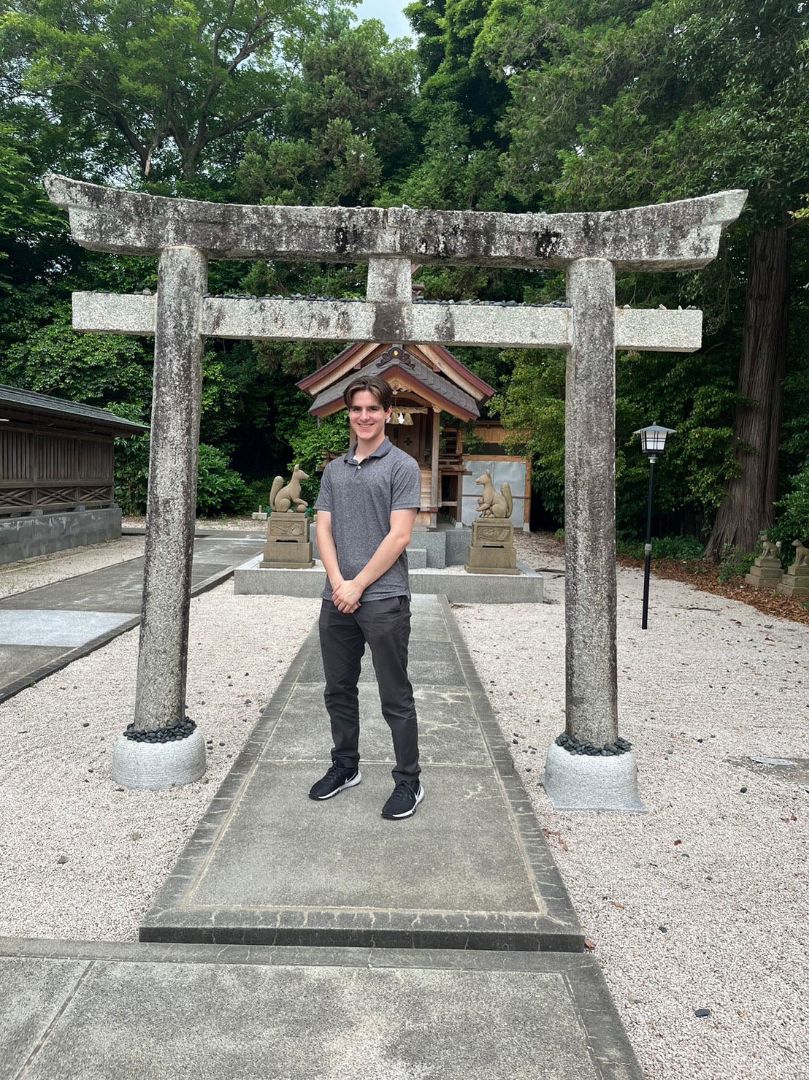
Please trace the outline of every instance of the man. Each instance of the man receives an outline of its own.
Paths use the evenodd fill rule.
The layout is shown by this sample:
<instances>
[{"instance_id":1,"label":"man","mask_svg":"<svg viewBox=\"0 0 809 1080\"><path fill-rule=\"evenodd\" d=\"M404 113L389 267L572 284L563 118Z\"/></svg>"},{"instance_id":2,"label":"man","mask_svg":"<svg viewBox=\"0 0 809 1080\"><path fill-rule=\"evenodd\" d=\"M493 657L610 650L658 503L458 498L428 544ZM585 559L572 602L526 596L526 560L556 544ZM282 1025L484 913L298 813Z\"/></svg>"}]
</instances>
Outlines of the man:
<instances>
[{"instance_id":1,"label":"man","mask_svg":"<svg viewBox=\"0 0 809 1080\"><path fill-rule=\"evenodd\" d=\"M382 712L391 730L396 763L393 773L395 789L381 811L384 818L395 820L412 816L425 795L420 776L416 712L407 667L410 626L410 598L406 552L420 502L420 471L414 458L392 445L385 435L385 423L390 420L393 398L391 387L378 376L360 376L352 381L344 393L353 439L348 453L330 463L325 469L317 502L317 547L327 575L319 624L325 680L325 704L330 717L333 742L331 769L310 790L311 799L326 800L360 783L358 681L365 642L370 648L379 689Z\"/></svg>"}]
</instances>

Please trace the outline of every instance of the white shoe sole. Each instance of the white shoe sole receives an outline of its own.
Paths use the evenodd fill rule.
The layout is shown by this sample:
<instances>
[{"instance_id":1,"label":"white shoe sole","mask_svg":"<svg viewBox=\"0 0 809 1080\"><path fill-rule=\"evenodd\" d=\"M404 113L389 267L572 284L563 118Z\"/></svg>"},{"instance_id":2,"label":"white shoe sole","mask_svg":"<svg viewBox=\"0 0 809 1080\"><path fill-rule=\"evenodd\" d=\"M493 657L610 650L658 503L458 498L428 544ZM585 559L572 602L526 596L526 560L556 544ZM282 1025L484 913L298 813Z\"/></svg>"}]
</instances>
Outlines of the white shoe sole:
<instances>
[{"instance_id":1,"label":"white shoe sole","mask_svg":"<svg viewBox=\"0 0 809 1080\"><path fill-rule=\"evenodd\" d=\"M412 808L404 813L391 815L386 819L390 820L398 820L406 818L414 815L418 806L423 800L425 793L422 785L420 785L416 797L416 802Z\"/></svg>"},{"instance_id":2,"label":"white shoe sole","mask_svg":"<svg viewBox=\"0 0 809 1080\"><path fill-rule=\"evenodd\" d=\"M361 772L358 770L357 774L352 778L344 783L341 787L337 788L332 792L323 796L316 797L314 801L325 801L335 796L344 790L358 785L362 781Z\"/></svg>"}]
</instances>

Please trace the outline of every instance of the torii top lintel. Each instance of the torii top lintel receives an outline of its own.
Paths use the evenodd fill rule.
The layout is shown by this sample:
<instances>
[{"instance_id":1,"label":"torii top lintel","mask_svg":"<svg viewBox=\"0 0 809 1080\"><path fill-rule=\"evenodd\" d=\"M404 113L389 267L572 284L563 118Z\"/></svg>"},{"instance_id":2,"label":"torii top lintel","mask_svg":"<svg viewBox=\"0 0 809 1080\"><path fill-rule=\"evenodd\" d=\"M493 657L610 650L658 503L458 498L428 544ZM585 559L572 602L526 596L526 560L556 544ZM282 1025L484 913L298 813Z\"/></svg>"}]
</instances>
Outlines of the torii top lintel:
<instances>
[{"instance_id":1,"label":"torii top lintel","mask_svg":"<svg viewBox=\"0 0 809 1080\"><path fill-rule=\"evenodd\" d=\"M221 259L275 258L286 261L366 262L369 258L406 257L420 263L562 268L576 260L587 258L610 260L617 269L641 271L697 269L715 259L722 229L739 217L747 192L732 190L682 201L601 213L528 214L395 208L299 207L223 204L155 196L95 185L52 174L44 182L52 202L69 211L72 236L80 245L95 250L152 256L169 247L191 247Z\"/></svg>"}]
</instances>

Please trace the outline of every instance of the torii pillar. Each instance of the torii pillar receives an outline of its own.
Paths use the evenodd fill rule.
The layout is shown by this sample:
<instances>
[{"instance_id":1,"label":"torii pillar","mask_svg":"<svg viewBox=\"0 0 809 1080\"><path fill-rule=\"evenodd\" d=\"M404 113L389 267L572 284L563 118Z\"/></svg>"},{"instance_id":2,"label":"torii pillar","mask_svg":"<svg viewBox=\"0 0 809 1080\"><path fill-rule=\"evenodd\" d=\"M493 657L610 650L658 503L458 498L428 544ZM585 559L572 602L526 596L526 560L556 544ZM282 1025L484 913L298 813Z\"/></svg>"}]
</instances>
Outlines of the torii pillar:
<instances>
[{"instance_id":1,"label":"torii pillar","mask_svg":"<svg viewBox=\"0 0 809 1080\"><path fill-rule=\"evenodd\" d=\"M722 230L739 216L747 194L737 190L668 204L597 214L519 215L408 209L237 206L149 196L49 176L45 182L52 201L69 210L73 239L90 249L160 257L158 297L74 293L73 324L77 330L155 335L155 377L144 591L135 718L114 750L113 777L127 787L166 787L196 780L205 769L204 739L183 721L201 385L200 360L203 337L279 340L419 341L500 348L559 348L567 350L566 459L566 730L549 749L543 786L556 808L640 810L635 754L618 734L615 531L615 350L693 351L701 347L701 312L615 309L615 272L699 269L715 258ZM208 258L300 260L369 264L366 302L219 298L205 295ZM565 269L568 307L412 304L411 264Z\"/></svg>"}]
</instances>

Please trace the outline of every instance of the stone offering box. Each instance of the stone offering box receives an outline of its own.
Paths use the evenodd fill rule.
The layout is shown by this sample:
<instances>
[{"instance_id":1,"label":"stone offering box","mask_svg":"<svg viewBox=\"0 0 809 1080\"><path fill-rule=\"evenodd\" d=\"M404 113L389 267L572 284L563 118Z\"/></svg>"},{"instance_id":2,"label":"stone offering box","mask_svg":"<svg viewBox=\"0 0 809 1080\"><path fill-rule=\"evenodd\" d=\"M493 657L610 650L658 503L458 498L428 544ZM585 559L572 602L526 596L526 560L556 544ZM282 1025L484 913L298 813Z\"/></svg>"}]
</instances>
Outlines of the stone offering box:
<instances>
[{"instance_id":1,"label":"stone offering box","mask_svg":"<svg viewBox=\"0 0 809 1080\"><path fill-rule=\"evenodd\" d=\"M470 573L510 574L515 575L519 573L516 564L516 552L513 539L514 526L511 520L491 518L476 520L472 526L472 540L465 570Z\"/></svg>"},{"instance_id":2,"label":"stone offering box","mask_svg":"<svg viewBox=\"0 0 809 1080\"><path fill-rule=\"evenodd\" d=\"M267 539L261 568L291 569L308 568L314 565L311 543L309 539L309 519L305 513L275 511L270 514L268 522Z\"/></svg>"}]
</instances>

